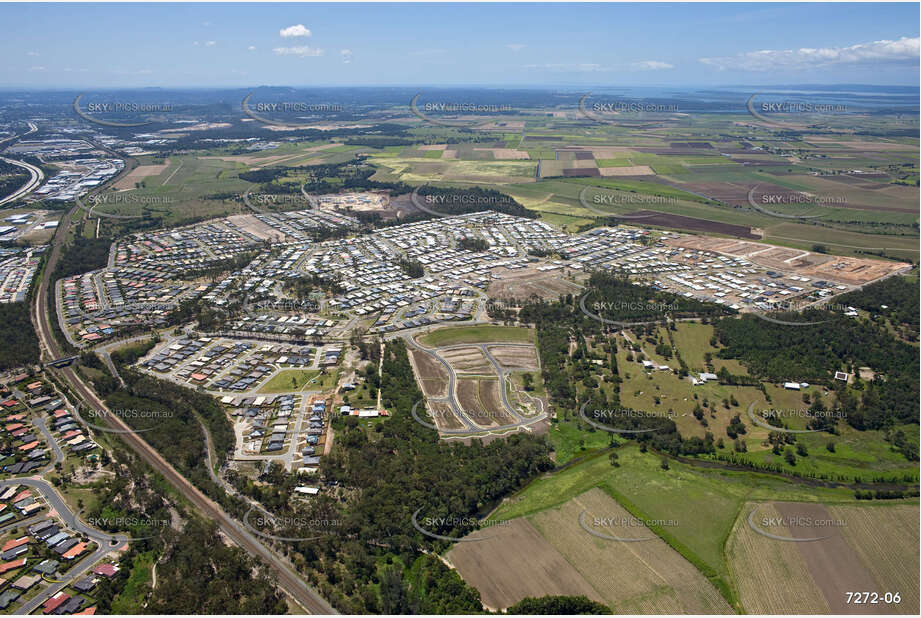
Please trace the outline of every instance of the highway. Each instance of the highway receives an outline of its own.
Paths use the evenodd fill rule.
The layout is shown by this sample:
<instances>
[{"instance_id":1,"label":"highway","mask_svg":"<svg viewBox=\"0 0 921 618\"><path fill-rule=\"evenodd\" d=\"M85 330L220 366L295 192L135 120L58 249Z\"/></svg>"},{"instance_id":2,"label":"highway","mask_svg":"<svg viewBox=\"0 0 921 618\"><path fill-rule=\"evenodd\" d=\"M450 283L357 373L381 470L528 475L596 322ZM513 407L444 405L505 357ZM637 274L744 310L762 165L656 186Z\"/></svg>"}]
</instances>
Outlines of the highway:
<instances>
[{"instance_id":1,"label":"highway","mask_svg":"<svg viewBox=\"0 0 921 618\"><path fill-rule=\"evenodd\" d=\"M44 172L39 168L31 164L16 160L0 156L0 160L13 165L24 168L30 172L30 178L28 182L19 189L8 196L4 198L0 199L0 206L17 200L27 195L40 186L44 178Z\"/></svg>"},{"instance_id":2,"label":"highway","mask_svg":"<svg viewBox=\"0 0 921 618\"><path fill-rule=\"evenodd\" d=\"M320 595L306 584L289 563L267 547L171 466L156 450L140 437L121 419L113 414L106 414L106 420L113 428L122 430L121 439L170 483L207 518L216 522L228 538L254 556L258 557L275 571L279 586L308 612L316 614L332 614L337 613ZM67 236L75 206L62 218L52 242L48 263L43 271L31 311L42 354L45 360L52 360L66 355L55 340L48 311L49 301L50 277L60 256L62 245ZM86 385L71 367L56 369L50 368L46 370L56 375L74 391L89 407L99 410L108 410L104 403L92 389Z\"/></svg>"}]
</instances>

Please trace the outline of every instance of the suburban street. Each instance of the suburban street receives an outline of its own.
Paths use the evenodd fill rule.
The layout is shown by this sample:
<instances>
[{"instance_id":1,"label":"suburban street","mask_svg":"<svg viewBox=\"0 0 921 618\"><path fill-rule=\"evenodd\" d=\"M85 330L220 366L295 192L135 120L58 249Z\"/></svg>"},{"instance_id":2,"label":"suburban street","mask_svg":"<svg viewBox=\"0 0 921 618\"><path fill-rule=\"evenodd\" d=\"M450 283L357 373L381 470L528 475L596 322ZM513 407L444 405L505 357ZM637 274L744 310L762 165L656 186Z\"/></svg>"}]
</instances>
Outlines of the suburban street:
<instances>
[{"instance_id":1,"label":"suburban street","mask_svg":"<svg viewBox=\"0 0 921 618\"><path fill-rule=\"evenodd\" d=\"M131 428L115 415L109 414L105 416L110 425L125 432L119 437L156 470L208 518L216 522L227 536L238 545L264 561L275 571L280 586L309 613L331 614L336 612L320 595L309 586L285 559L281 558L247 531L218 505L204 494L176 470L151 446L136 434L131 432ZM43 271L32 306L32 317L39 340L42 357L46 362L66 356L54 338L49 313L50 277L60 257L62 245L67 236L76 206L63 216L53 239L48 263ZM59 369L48 368L69 385L86 404L98 410L108 410L104 403L92 389L84 383L71 367Z\"/></svg>"}]
</instances>

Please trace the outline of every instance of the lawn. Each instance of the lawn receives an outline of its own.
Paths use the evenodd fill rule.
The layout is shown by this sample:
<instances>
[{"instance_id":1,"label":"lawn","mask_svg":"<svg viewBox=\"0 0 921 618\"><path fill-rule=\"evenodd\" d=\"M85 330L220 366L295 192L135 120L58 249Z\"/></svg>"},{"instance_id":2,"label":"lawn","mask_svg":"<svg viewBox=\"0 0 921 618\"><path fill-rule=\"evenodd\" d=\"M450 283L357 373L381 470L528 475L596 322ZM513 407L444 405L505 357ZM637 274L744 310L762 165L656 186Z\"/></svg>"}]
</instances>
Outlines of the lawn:
<instances>
[{"instance_id":1,"label":"lawn","mask_svg":"<svg viewBox=\"0 0 921 618\"><path fill-rule=\"evenodd\" d=\"M450 345L469 343L488 343L501 342L534 343L535 331L529 328L486 325L477 325L475 326L453 327L437 329L418 338L421 344L428 347L438 347Z\"/></svg>"},{"instance_id":2,"label":"lawn","mask_svg":"<svg viewBox=\"0 0 921 618\"><path fill-rule=\"evenodd\" d=\"M302 390L311 380L320 374L319 370L297 369L290 369L281 371L271 378L263 387L258 390L262 393L270 393L293 392ZM310 386L315 386L317 382L313 382Z\"/></svg>"}]
</instances>

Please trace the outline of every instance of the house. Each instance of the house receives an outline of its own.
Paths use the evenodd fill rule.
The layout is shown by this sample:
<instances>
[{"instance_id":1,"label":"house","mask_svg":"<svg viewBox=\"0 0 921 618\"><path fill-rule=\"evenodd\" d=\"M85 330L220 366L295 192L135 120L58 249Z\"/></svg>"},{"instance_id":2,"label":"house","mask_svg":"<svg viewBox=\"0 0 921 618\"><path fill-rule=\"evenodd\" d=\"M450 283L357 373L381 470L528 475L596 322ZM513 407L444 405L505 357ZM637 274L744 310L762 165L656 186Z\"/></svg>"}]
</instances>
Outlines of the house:
<instances>
[{"instance_id":1,"label":"house","mask_svg":"<svg viewBox=\"0 0 921 618\"><path fill-rule=\"evenodd\" d=\"M26 558L21 558L1 564L0 565L0 574L3 574L9 571L14 570L20 568L26 564Z\"/></svg>"},{"instance_id":2,"label":"house","mask_svg":"<svg viewBox=\"0 0 921 618\"><path fill-rule=\"evenodd\" d=\"M845 372L837 371L836 370L834 377L835 381L836 380L847 382L849 378L849 374Z\"/></svg>"},{"instance_id":3,"label":"house","mask_svg":"<svg viewBox=\"0 0 921 618\"><path fill-rule=\"evenodd\" d=\"M800 390L800 385L799 383L791 382L785 382L782 387L788 390Z\"/></svg>"},{"instance_id":4,"label":"house","mask_svg":"<svg viewBox=\"0 0 921 618\"><path fill-rule=\"evenodd\" d=\"M96 575L102 576L107 578L111 577L119 571L119 567L110 563L105 563L99 565L93 569L93 573Z\"/></svg>"},{"instance_id":5,"label":"house","mask_svg":"<svg viewBox=\"0 0 921 618\"><path fill-rule=\"evenodd\" d=\"M297 486L294 491L297 493L304 495L317 495L319 492L319 488L315 487L301 486Z\"/></svg>"},{"instance_id":6,"label":"house","mask_svg":"<svg viewBox=\"0 0 921 618\"><path fill-rule=\"evenodd\" d=\"M718 377L715 373L704 372L699 374L699 379L701 383L705 383L708 381L717 381Z\"/></svg>"},{"instance_id":7,"label":"house","mask_svg":"<svg viewBox=\"0 0 921 618\"><path fill-rule=\"evenodd\" d=\"M12 586L21 590L27 590L41 580L41 575L24 575L11 584Z\"/></svg>"},{"instance_id":8,"label":"house","mask_svg":"<svg viewBox=\"0 0 921 618\"><path fill-rule=\"evenodd\" d=\"M14 601L20 596L20 592L14 588L10 587L0 595L0 610L4 610Z\"/></svg>"},{"instance_id":9,"label":"house","mask_svg":"<svg viewBox=\"0 0 921 618\"><path fill-rule=\"evenodd\" d=\"M54 595L43 604L43 614L50 614L56 610L72 597L62 591Z\"/></svg>"}]
</instances>

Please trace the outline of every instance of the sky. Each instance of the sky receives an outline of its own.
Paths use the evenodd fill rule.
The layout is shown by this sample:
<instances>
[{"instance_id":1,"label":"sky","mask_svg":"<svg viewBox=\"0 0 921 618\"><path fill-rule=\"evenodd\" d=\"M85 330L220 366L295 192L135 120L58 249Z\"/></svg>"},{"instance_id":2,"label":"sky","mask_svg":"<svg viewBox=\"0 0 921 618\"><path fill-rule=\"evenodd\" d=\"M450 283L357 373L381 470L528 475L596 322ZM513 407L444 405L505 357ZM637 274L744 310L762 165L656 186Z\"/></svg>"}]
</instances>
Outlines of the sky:
<instances>
[{"instance_id":1,"label":"sky","mask_svg":"<svg viewBox=\"0 0 921 618\"><path fill-rule=\"evenodd\" d=\"M0 21L6 25L0 44L0 88L225 87L261 86L460 85L541 86L579 85L694 86L805 84L919 85L919 3L610 4L211 4L0 4Z\"/></svg>"}]
</instances>

